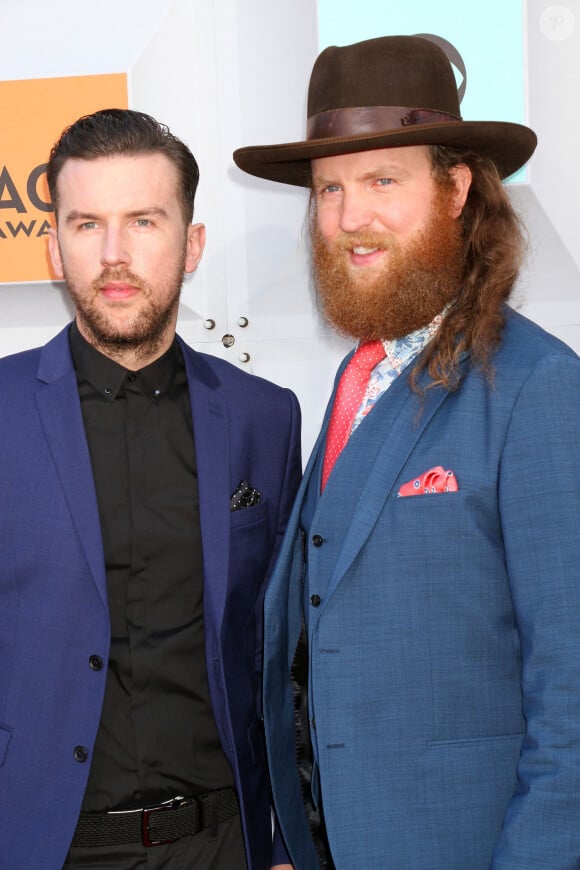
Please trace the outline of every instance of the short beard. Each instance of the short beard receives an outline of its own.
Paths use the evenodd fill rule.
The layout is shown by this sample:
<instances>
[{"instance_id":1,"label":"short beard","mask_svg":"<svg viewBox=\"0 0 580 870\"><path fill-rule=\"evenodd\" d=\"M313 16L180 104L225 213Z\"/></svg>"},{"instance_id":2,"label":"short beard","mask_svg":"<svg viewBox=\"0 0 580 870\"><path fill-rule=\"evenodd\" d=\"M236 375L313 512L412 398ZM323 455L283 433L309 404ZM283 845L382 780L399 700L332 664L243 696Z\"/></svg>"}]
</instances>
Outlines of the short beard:
<instances>
[{"instance_id":1,"label":"short beard","mask_svg":"<svg viewBox=\"0 0 580 870\"><path fill-rule=\"evenodd\" d=\"M168 276L161 302L149 284L125 268L106 268L90 286L89 291L79 291L71 275L64 271L64 275L70 295L74 303L83 334L96 349L115 360L130 353L137 359L147 360L156 357L163 346L179 303L185 263L185 257L173 276ZM123 327L117 326L112 318L94 302L102 288L112 281L122 281L137 287L148 305L136 313L132 321ZM115 303L110 303L113 308Z\"/></svg>"},{"instance_id":2,"label":"short beard","mask_svg":"<svg viewBox=\"0 0 580 870\"><path fill-rule=\"evenodd\" d=\"M394 234L368 232L344 233L329 245L323 239L318 228L315 207L311 208L310 229L315 283L326 317L339 333L364 341L400 338L428 325L458 295L464 268L464 247L460 221L450 215L453 189L438 185L432 208L424 227L403 248ZM381 273L371 273L363 268L358 275L347 263L348 253L354 246L379 247L388 251L388 261Z\"/></svg>"}]
</instances>

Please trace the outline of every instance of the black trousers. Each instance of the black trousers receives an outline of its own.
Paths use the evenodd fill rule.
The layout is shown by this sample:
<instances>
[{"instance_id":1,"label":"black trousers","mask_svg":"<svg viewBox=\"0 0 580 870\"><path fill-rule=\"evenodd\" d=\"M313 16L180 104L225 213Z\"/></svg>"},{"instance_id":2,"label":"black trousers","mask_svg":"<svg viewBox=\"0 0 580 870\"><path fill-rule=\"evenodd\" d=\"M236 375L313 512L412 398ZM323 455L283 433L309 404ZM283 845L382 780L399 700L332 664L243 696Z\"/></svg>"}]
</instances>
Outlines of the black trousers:
<instances>
[{"instance_id":1,"label":"black trousers","mask_svg":"<svg viewBox=\"0 0 580 870\"><path fill-rule=\"evenodd\" d=\"M237 815L218 824L217 837L212 838L208 829L204 830L193 836L186 836L169 844L150 847L146 848L140 844L130 844L112 847L74 847L70 850L64 865L65 870L72 868L86 868L86 870L247 870L247 865L240 819Z\"/></svg>"}]
</instances>

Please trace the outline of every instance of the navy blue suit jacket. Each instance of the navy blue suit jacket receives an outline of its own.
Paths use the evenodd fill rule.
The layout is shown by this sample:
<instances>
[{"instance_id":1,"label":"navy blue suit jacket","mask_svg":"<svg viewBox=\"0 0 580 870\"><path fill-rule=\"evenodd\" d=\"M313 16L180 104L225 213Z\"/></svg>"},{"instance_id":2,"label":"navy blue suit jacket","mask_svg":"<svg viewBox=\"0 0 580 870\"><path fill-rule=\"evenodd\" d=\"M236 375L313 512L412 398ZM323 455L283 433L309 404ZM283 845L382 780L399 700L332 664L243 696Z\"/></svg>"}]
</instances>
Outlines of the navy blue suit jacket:
<instances>
[{"instance_id":1,"label":"navy blue suit jacket","mask_svg":"<svg viewBox=\"0 0 580 870\"><path fill-rule=\"evenodd\" d=\"M95 653L107 661L110 634L104 565L98 511L67 329L44 347L0 360L0 816L0 869L5 870L60 870L72 838L85 789L92 750L100 717L106 671L91 671L88 658ZM282 536L301 473L299 438L299 405L291 392L240 371L226 362L193 351L182 342L189 384L197 461L204 568L204 606L208 683L218 730L236 782L250 870L267 870L271 859L271 813L258 700L260 695L261 610L264 584ZM243 478L262 493L262 501L254 507L230 512L230 497ZM75 746L87 747L89 757L84 764L74 759Z\"/></svg>"},{"instance_id":2,"label":"navy blue suit jacket","mask_svg":"<svg viewBox=\"0 0 580 870\"><path fill-rule=\"evenodd\" d=\"M311 870L319 867L308 832L296 770L288 765L294 751L294 714L289 670L299 634L303 600L308 602L309 694L313 744L327 828L337 870L570 870L580 867L580 360L569 348L514 312L509 312L491 384L464 359L464 379L458 391L429 390L422 410L403 373L390 387L350 439L317 502L304 539L300 520L309 486L319 492L319 471L327 421L308 466L265 599L264 713L274 798L280 824L296 868ZM460 490L398 498L399 487L438 465L455 473Z\"/></svg>"}]
</instances>

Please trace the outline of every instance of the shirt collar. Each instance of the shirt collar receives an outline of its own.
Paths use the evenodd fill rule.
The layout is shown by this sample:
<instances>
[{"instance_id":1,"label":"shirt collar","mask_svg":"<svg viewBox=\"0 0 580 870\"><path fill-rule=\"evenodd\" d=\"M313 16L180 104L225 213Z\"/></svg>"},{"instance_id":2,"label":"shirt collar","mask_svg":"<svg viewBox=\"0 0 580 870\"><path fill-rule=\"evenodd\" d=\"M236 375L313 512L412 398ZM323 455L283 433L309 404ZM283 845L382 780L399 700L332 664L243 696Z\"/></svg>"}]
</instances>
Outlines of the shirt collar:
<instances>
[{"instance_id":1,"label":"shirt collar","mask_svg":"<svg viewBox=\"0 0 580 870\"><path fill-rule=\"evenodd\" d=\"M136 371L132 371L114 361L93 347L81 334L75 320L72 324L69 335L70 346L78 380L86 380L107 400L111 401L115 399L127 381L134 382L138 378L143 386L143 391L153 399L157 399L167 392L173 381L178 368L183 362L178 342L175 339L170 348L161 357L142 369Z\"/></svg>"},{"instance_id":2,"label":"shirt collar","mask_svg":"<svg viewBox=\"0 0 580 870\"><path fill-rule=\"evenodd\" d=\"M445 312L440 313L426 326L414 331L406 336L389 340L382 341L385 351L386 359L392 367L400 371L415 357L419 354L435 335L440 328Z\"/></svg>"}]
</instances>

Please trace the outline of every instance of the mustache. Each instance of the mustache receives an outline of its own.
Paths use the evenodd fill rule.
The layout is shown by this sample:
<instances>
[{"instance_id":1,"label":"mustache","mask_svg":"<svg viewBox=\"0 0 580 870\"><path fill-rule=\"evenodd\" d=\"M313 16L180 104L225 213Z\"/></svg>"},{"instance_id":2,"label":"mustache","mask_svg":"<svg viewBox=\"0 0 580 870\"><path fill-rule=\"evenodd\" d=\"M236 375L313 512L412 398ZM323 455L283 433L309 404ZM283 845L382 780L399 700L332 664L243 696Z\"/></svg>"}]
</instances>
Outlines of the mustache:
<instances>
[{"instance_id":1,"label":"mustache","mask_svg":"<svg viewBox=\"0 0 580 870\"><path fill-rule=\"evenodd\" d=\"M342 233L326 245L333 251L346 252L352 251L355 247L376 248L383 250L392 249L398 247L396 240L392 234L387 232L359 231L353 233Z\"/></svg>"},{"instance_id":2,"label":"mustache","mask_svg":"<svg viewBox=\"0 0 580 870\"><path fill-rule=\"evenodd\" d=\"M145 284L139 277L126 268L114 268L108 267L102 270L100 275L92 284L93 290L100 290L108 284L112 282L121 282L129 284L142 290L146 289Z\"/></svg>"}]
</instances>

